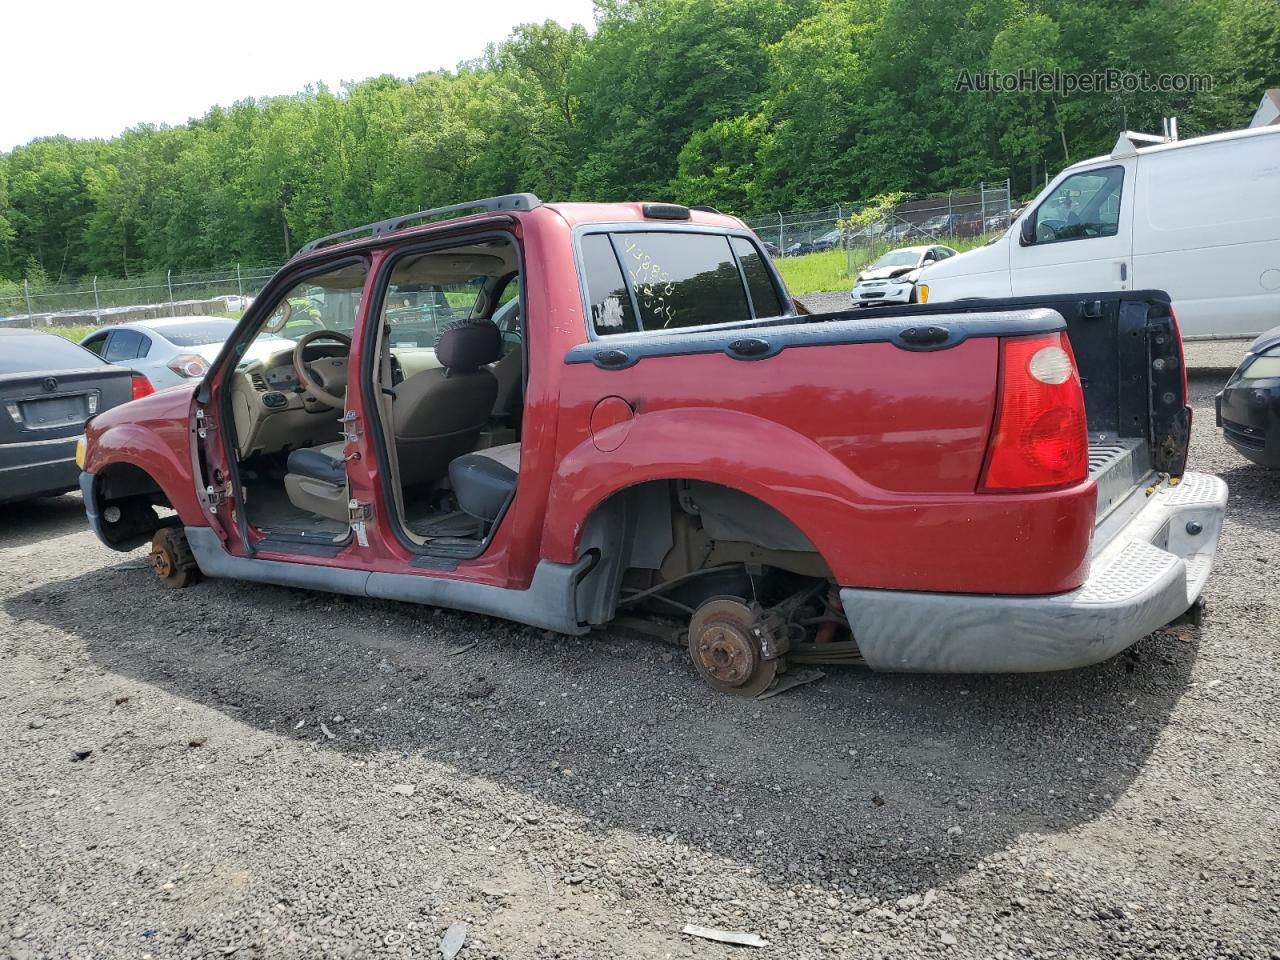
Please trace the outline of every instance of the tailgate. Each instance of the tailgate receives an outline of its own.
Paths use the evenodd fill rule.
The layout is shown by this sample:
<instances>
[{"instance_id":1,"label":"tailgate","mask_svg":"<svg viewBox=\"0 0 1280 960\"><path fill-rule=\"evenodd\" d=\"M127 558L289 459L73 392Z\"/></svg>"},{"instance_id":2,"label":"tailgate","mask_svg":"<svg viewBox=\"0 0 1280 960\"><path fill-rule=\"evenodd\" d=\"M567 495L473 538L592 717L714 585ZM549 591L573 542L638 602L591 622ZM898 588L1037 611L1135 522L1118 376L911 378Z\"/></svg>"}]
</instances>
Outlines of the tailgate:
<instances>
[{"instance_id":1,"label":"tailgate","mask_svg":"<svg viewBox=\"0 0 1280 960\"><path fill-rule=\"evenodd\" d=\"M47 373L20 373L0 375L0 443L32 442L77 436L83 432L85 422L89 417L129 400L132 394L130 369L111 366L98 366L79 370L59 370Z\"/></svg>"}]
</instances>

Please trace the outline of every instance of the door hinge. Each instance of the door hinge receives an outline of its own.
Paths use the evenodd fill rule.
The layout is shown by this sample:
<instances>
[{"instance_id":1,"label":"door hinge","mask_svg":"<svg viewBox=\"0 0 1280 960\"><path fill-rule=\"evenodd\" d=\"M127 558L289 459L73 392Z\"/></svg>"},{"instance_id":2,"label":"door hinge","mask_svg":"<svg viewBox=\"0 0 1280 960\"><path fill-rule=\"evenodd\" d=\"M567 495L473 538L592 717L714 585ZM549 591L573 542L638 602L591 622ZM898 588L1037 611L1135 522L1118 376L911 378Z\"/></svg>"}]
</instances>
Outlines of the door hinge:
<instances>
[{"instance_id":1,"label":"door hinge","mask_svg":"<svg viewBox=\"0 0 1280 960\"><path fill-rule=\"evenodd\" d=\"M216 514L217 510L227 499L225 488L210 485L205 488L205 493L209 511L212 514Z\"/></svg>"},{"instance_id":2,"label":"door hinge","mask_svg":"<svg viewBox=\"0 0 1280 960\"><path fill-rule=\"evenodd\" d=\"M362 435L362 429L359 418L355 411L348 410L341 419L345 441L350 444L357 443Z\"/></svg>"},{"instance_id":3,"label":"door hinge","mask_svg":"<svg viewBox=\"0 0 1280 960\"><path fill-rule=\"evenodd\" d=\"M357 543L362 547L369 547L366 524L372 520L373 514L372 503L351 499L348 505L351 531L355 534Z\"/></svg>"},{"instance_id":4,"label":"door hinge","mask_svg":"<svg viewBox=\"0 0 1280 960\"><path fill-rule=\"evenodd\" d=\"M195 415L197 428L197 434L200 439L206 439L208 434L216 429L216 423L211 417L207 416L204 408L197 408Z\"/></svg>"}]
</instances>

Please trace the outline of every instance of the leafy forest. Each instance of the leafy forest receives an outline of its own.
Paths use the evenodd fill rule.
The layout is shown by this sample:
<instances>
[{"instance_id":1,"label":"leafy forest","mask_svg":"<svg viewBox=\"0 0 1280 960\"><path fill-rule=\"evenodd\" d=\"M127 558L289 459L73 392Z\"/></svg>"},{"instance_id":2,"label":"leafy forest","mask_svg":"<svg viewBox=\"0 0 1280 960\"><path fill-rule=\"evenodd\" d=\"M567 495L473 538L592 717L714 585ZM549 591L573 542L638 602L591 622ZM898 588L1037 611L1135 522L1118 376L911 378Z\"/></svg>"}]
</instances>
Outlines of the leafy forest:
<instances>
[{"instance_id":1,"label":"leafy forest","mask_svg":"<svg viewBox=\"0 0 1280 960\"><path fill-rule=\"evenodd\" d=\"M0 156L0 279L56 282L97 274L123 277L150 269L197 270L237 263L275 263L316 235L401 213L493 194L530 190L545 199L660 199L709 204L743 216L855 200L890 191L928 192L1010 177L1016 196L1032 191L1068 162L1107 151L1122 128L1157 132L1163 116L1177 115L1183 137L1246 125L1265 87L1280 83L1280 1L1260 0L598 0L594 28L529 23L457 69L402 79L383 75L333 91L324 87L216 108L178 128L138 126L110 140L39 139ZM1203 93L957 93L961 72L1037 70L1092 73L1109 68L1156 74L1210 74L1213 88Z\"/></svg>"}]
</instances>

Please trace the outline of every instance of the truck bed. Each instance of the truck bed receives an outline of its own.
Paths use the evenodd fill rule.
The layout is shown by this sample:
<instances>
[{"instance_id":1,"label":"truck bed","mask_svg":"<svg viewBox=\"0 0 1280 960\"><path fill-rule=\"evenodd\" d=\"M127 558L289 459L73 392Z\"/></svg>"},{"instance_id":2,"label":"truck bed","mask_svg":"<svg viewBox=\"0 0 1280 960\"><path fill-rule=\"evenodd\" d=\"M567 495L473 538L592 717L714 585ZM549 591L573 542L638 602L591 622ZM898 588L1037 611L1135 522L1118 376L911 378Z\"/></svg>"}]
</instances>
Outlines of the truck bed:
<instances>
[{"instance_id":1,"label":"truck bed","mask_svg":"<svg viewBox=\"0 0 1280 960\"><path fill-rule=\"evenodd\" d=\"M815 323L843 318L867 321L918 316L940 326L966 314L1048 308L1063 316L1081 375L1087 412L1090 442L1089 473L1098 485L1097 522L1099 526L1139 488L1144 488L1160 473L1179 477L1185 466L1190 417L1186 402L1181 347L1168 295L1158 291L1119 291L1057 296L1009 298L936 304L894 306L809 315Z\"/></svg>"}]
</instances>

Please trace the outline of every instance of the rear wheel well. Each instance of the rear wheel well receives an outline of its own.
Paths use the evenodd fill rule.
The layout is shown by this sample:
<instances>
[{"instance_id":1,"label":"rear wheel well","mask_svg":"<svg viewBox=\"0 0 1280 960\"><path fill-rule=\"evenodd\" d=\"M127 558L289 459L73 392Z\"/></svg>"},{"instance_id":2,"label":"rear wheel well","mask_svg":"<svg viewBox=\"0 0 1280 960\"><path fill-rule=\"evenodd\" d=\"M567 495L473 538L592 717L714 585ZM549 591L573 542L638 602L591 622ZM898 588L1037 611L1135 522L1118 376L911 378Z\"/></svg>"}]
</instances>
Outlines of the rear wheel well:
<instances>
[{"instance_id":1,"label":"rear wheel well","mask_svg":"<svg viewBox=\"0 0 1280 960\"><path fill-rule=\"evenodd\" d=\"M179 518L172 511L172 504L160 486L148 472L134 464L119 463L106 466L95 478L95 490L101 531L104 539L113 547L123 550L131 549L150 540L156 531L164 527L179 525ZM157 507L162 508L164 515L156 512Z\"/></svg>"},{"instance_id":2,"label":"rear wheel well","mask_svg":"<svg viewBox=\"0 0 1280 960\"><path fill-rule=\"evenodd\" d=\"M624 609L645 605L637 592L653 596L672 595L647 606L678 617L710 595L750 595L774 587L790 589L800 581L832 581L830 569L808 537L780 511L754 496L732 487L696 480L677 478L643 483L615 492L594 509L583 528L581 553L594 553L598 561L584 580L579 593L579 619L592 624L606 623ZM652 588L671 583L671 590Z\"/></svg>"}]
</instances>

